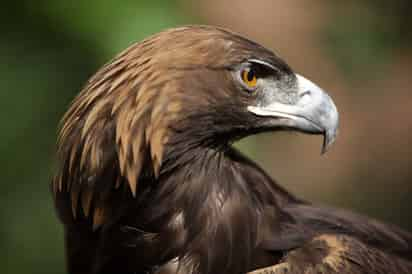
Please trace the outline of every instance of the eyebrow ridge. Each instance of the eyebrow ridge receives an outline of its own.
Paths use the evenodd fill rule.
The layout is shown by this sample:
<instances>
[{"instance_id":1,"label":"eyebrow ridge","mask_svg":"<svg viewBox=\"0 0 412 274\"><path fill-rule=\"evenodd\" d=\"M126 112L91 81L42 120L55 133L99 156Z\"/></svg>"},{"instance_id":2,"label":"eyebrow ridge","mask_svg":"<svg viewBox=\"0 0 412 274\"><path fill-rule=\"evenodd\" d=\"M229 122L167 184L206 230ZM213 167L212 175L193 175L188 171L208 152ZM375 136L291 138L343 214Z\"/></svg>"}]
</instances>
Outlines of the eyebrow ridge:
<instances>
[{"instance_id":1,"label":"eyebrow ridge","mask_svg":"<svg viewBox=\"0 0 412 274\"><path fill-rule=\"evenodd\" d=\"M275 71L276 72L280 72L280 70L271 64L265 61L259 59L251 58L253 59L249 59L248 62L263 65Z\"/></svg>"}]
</instances>

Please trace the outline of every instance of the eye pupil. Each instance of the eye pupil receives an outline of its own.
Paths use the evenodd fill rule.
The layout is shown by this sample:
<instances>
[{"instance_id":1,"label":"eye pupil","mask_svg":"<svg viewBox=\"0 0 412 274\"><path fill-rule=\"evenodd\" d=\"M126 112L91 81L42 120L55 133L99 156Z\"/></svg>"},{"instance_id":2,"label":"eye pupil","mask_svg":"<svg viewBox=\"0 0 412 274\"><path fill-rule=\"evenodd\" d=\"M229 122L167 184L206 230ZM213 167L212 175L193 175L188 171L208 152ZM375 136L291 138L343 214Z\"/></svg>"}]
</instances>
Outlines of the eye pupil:
<instances>
[{"instance_id":1,"label":"eye pupil","mask_svg":"<svg viewBox=\"0 0 412 274\"><path fill-rule=\"evenodd\" d=\"M247 79L250 83L251 82L255 79L255 75L253 70L249 70L247 73Z\"/></svg>"}]
</instances>

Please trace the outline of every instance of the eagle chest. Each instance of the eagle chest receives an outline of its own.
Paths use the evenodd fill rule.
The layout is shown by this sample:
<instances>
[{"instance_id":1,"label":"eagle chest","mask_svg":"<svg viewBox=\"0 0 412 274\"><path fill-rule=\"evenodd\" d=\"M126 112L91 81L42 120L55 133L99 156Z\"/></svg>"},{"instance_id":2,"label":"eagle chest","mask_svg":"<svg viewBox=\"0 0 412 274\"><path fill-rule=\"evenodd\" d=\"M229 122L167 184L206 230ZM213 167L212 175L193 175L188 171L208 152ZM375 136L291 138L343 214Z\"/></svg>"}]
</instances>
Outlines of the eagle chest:
<instances>
[{"instance_id":1,"label":"eagle chest","mask_svg":"<svg viewBox=\"0 0 412 274\"><path fill-rule=\"evenodd\" d=\"M161 237L169 241L169 248L173 249L174 256L158 268L155 273L219 273L223 271L227 273L241 273L247 270L250 266L257 242L258 226L258 213L248 205L247 201L240 193L233 191L229 196L220 192L211 192L203 202L198 201L189 207L180 210L169 219L166 232ZM159 241L159 244L165 244L165 241Z\"/></svg>"}]
</instances>

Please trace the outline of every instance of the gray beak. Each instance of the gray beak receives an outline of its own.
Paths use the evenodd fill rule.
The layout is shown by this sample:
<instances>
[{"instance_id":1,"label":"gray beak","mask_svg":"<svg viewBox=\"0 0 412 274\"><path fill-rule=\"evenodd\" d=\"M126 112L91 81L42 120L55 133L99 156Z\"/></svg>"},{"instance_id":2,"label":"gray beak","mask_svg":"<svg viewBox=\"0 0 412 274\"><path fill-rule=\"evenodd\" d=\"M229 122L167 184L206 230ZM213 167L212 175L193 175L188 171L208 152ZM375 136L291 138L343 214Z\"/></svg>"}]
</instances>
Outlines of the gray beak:
<instances>
[{"instance_id":1,"label":"gray beak","mask_svg":"<svg viewBox=\"0 0 412 274\"><path fill-rule=\"evenodd\" d=\"M249 106L248 110L258 116L267 116L274 117L279 119L276 125L298 130L303 132L315 134L323 134L324 140L322 150L322 154L326 152L330 146L334 143L337 134L339 122L339 115L336 107L329 95L311 81L296 73L297 81L297 101L293 104L288 104L277 102L271 102L265 106Z\"/></svg>"}]
</instances>

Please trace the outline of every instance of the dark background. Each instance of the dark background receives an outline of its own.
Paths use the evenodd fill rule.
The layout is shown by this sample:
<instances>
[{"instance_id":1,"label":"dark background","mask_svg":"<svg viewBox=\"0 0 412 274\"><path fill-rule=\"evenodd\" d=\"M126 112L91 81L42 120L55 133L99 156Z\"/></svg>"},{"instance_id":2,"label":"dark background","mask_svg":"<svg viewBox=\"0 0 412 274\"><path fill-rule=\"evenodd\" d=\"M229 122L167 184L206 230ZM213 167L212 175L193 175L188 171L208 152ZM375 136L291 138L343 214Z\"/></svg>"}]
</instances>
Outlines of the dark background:
<instances>
[{"instance_id":1,"label":"dark background","mask_svg":"<svg viewBox=\"0 0 412 274\"><path fill-rule=\"evenodd\" d=\"M1 168L0 217L0 263L2 273L64 273L63 229L56 219L48 187L53 168L53 160L58 122L71 100L89 77L115 54L135 41L163 29L184 24L211 24L230 28L272 49L285 59L297 71L311 79L329 92L337 104L341 117L340 135L337 142L325 156L319 156L322 138L290 133L268 134L252 137L240 142L241 149L267 169L283 186L300 196L313 202L348 208L412 230L411 196L412 192L412 147L410 143L412 135L412 63L411 0L349 0L343 1L319 0L257 1L223 0L181 0L119 1L99 0L77 1L50 0L46 1L3 1L0 10L0 102L1 106L0 153Z\"/></svg>"}]
</instances>

